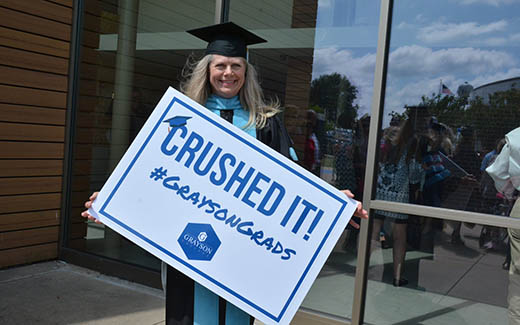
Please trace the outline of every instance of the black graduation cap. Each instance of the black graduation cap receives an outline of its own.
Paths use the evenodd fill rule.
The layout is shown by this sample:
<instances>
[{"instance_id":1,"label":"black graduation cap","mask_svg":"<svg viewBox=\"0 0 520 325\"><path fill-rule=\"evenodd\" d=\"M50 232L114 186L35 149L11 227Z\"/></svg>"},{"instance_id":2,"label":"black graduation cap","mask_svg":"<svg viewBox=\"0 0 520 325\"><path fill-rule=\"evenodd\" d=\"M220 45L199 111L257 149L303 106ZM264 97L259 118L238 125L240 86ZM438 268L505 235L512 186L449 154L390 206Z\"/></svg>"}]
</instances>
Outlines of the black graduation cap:
<instances>
[{"instance_id":1,"label":"black graduation cap","mask_svg":"<svg viewBox=\"0 0 520 325\"><path fill-rule=\"evenodd\" d=\"M208 44L205 54L217 54L229 57L242 57L246 58L246 46L266 42L266 40L231 22L228 22L219 24L186 31L187 32L209 43Z\"/></svg>"},{"instance_id":2,"label":"black graduation cap","mask_svg":"<svg viewBox=\"0 0 520 325\"><path fill-rule=\"evenodd\" d=\"M169 124L169 126L173 128L183 126L187 124L187 120L191 118L192 117L182 116L176 116L169 119L162 121Z\"/></svg>"}]
</instances>

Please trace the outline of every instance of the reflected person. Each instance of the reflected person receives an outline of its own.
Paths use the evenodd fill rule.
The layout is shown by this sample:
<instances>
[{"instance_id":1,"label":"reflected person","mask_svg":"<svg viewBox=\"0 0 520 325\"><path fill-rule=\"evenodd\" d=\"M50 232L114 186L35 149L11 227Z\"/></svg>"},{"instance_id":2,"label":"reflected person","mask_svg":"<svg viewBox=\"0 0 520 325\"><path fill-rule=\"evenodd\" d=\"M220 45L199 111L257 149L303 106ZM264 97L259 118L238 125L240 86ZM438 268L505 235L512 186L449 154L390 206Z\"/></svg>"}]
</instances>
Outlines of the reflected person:
<instances>
[{"instance_id":1,"label":"reflected person","mask_svg":"<svg viewBox=\"0 0 520 325\"><path fill-rule=\"evenodd\" d=\"M510 216L514 218L520 218L520 201L518 198L518 192L520 189L520 128L517 128L505 135L506 143L492 165L486 168L486 172L493 178L497 190L508 198L515 200ZM511 251L511 262L509 272L508 303L508 316L510 325L520 325L520 229L509 228L508 231L510 239Z\"/></svg>"},{"instance_id":2,"label":"reflected person","mask_svg":"<svg viewBox=\"0 0 520 325\"><path fill-rule=\"evenodd\" d=\"M417 163L414 156L415 150L409 148L410 139L413 139L413 129L410 120L405 120L400 127L394 129L395 132L388 132L381 151L381 160L379 164L379 169L377 186L376 191L376 199L404 203L409 203L409 193L410 175L415 170L422 170L420 164ZM372 245L379 239L379 232L386 217L392 221L393 256L393 286L403 286L408 284L408 280L403 277L403 273L407 241L407 225L409 216L405 214L387 211L375 210L374 221L372 233Z\"/></svg>"}]
</instances>

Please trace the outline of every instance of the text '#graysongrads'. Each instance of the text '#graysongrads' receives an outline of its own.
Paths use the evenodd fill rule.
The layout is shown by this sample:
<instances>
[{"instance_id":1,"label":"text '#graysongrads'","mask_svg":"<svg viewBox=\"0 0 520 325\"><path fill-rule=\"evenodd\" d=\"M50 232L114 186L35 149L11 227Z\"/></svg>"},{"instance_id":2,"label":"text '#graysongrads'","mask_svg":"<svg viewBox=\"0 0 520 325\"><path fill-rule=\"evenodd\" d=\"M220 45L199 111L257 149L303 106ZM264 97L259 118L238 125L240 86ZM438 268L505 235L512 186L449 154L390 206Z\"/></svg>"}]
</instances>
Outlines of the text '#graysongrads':
<instances>
[{"instance_id":1,"label":"text '#graysongrads'","mask_svg":"<svg viewBox=\"0 0 520 325\"><path fill-rule=\"evenodd\" d=\"M296 254L296 250L289 248L284 248L284 246L280 241L276 241L274 237L270 237L262 230L255 229L255 225L253 221L249 220L244 220L231 212L228 208L196 190L192 190L189 185L179 185L180 177L176 176L171 176L164 179L162 183L164 187L171 190L182 199L195 206L206 214L211 216L216 220L221 221L232 229L234 229L240 234L248 237L260 247L264 247L268 251L275 255L280 255L281 260L289 260L291 256Z\"/></svg>"},{"instance_id":2,"label":"text '#graysongrads'","mask_svg":"<svg viewBox=\"0 0 520 325\"><path fill-rule=\"evenodd\" d=\"M236 158L233 154L224 151L221 147L215 146L213 142L206 140L195 131L189 132L184 124L171 129L162 143L160 149L166 155L172 157L174 161L178 162L201 177L208 177L211 184L222 188L226 193L236 187L232 195L251 208L255 209L265 216L272 216L286 196L286 190L283 185L275 181L270 177L251 166L246 166L246 163ZM288 210L283 213L283 217L280 221L280 226L285 227L293 216L298 216L291 230L296 235L307 217L313 218L303 238L306 241L310 239L311 234L323 216L324 210L319 208L309 200L297 195L293 198L287 198L290 202ZM180 190L180 186L176 184L175 189L181 193L187 189ZM266 190L261 189L263 182Z\"/></svg>"}]
</instances>

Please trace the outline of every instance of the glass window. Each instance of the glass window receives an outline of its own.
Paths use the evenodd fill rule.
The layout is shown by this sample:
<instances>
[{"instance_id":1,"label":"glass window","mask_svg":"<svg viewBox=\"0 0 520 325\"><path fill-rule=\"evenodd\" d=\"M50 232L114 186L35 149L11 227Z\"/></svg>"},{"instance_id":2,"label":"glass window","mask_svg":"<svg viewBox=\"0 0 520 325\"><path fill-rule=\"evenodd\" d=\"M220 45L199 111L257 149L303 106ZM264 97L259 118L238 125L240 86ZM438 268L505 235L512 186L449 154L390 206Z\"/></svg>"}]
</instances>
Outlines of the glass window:
<instances>
[{"instance_id":1,"label":"glass window","mask_svg":"<svg viewBox=\"0 0 520 325\"><path fill-rule=\"evenodd\" d=\"M485 170L492 163L502 148L504 135L520 125L520 38L520 22L517 16L520 6L517 1L418 1L406 0L394 2L382 128L379 135L375 199L483 213L507 217L513 203L495 185ZM410 323L496 324L507 322L507 271L501 268L507 254L507 233L505 229L375 210L372 234L366 321L377 324Z\"/></svg>"},{"instance_id":2,"label":"glass window","mask_svg":"<svg viewBox=\"0 0 520 325\"><path fill-rule=\"evenodd\" d=\"M365 316L365 323L373 324L508 324L507 310L508 306L509 267L511 259L507 229L503 228L414 216L409 216L406 223L394 222L390 219L376 219L372 235L370 263L368 277ZM460 234L463 244L454 245L450 241L452 230L460 227ZM501 212L510 208L510 204L504 201L495 207Z\"/></svg>"},{"instance_id":3,"label":"glass window","mask_svg":"<svg viewBox=\"0 0 520 325\"><path fill-rule=\"evenodd\" d=\"M160 264L158 260L115 232L101 225L87 222L79 216L84 202L92 192L100 189L168 86L177 87L183 66L190 55L200 55L205 44L188 34L186 30L214 23L215 1L209 0L191 2L179 1L142 0L138 1L86 0L83 21L79 90L74 149L72 197L68 238L69 247L138 265L158 269Z\"/></svg>"},{"instance_id":4,"label":"glass window","mask_svg":"<svg viewBox=\"0 0 520 325\"><path fill-rule=\"evenodd\" d=\"M358 199L362 198L366 160L369 117L372 95L379 19L380 1L339 0L301 1L260 1L231 1L229 16L231 20L249 29L266 39L267 43L251 46L249 50L249 60L257 68L266 97L278 99L284 108L284 122L294 142L300 164L331 184L341 189L351 189ZM303 303L303 307L347 318L351 317L357 254L357 230L349 226L344 233Z\"/></svg>"},{"instance_id":5,"label":"glass window","mask_svg":"<svg viewBox=\"0 0 520 325\"><path fill-rule=\"evenodd\" d=\"M394 8L391 42L379 156L380 171L402 159L409 165L409 181L418 188L413 203L446 208L491 214L496 193L484 169L491 164L503 144L504 135L520 125L520 62L517 58L520 53L520 22L514 13L520 8L519 2L505 1L445 1L433 4L427 1L399 1ZM379 176L377 199L406 202L412 198L388 198L381 187L387 173Z\"/></svg>"}]
</instances>

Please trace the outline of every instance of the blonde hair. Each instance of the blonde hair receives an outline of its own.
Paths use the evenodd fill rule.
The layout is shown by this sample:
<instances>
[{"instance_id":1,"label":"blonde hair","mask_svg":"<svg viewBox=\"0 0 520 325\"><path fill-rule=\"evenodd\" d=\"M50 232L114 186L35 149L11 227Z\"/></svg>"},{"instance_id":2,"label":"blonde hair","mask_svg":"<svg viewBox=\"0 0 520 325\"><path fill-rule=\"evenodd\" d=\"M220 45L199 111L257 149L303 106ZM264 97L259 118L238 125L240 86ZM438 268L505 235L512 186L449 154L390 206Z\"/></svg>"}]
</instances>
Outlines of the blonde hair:
<instances>
[{"instance_id":1,"label":"blonde hair","mask_svg":"<svg viewBox=\"0 0 520 325\"><path fill-rule=\"evenodd\" d=\"M241 58L246 66L245 80L243 86L239 92L239 97L242 107L249 112L249 119L244 128L247 128L255 123L256 128L261 129L266 125L267 119L273 116L281 111L278 100L271 101L267 102L264 97L263 92L260 86L255 68L249 63L245 59ZM186 95L200 104L204 105L211 93L211 86L209 82L209 66L213 58L212 54L208 54L198 61L194 61L189 58L182 72L183 81L180 86L181 91Z\"/></svg>"}]
</instances>

